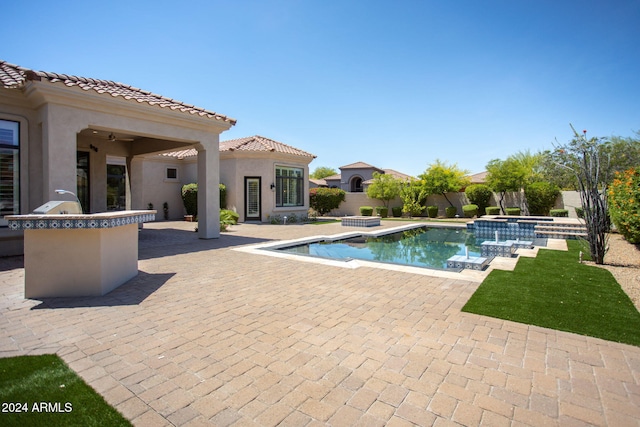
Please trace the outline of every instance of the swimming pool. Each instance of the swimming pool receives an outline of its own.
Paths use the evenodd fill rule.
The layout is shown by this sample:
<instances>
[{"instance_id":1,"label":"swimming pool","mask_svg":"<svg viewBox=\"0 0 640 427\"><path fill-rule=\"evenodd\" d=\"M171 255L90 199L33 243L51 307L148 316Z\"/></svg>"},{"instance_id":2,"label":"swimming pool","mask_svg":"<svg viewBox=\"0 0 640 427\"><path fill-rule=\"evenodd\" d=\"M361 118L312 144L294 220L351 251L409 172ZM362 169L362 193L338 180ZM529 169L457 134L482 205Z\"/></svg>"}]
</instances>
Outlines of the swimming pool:
<instances>
[{"instance_id":1,"label":"swimming pool","mask_svg":"<svg viewBox=\"0 0 640 427\"><path fill-rule=\"evenodd\" d=\"M447 259L457 255L469 255L469 257L480 257L481 249L472 233L462 228L445 228L421 226L378 236L361 235L337 240L323 240L275 248L275 250L286 253L332 259L345 260L355 259L436 269L447 269Z\"/></svg>"}]
</instances>

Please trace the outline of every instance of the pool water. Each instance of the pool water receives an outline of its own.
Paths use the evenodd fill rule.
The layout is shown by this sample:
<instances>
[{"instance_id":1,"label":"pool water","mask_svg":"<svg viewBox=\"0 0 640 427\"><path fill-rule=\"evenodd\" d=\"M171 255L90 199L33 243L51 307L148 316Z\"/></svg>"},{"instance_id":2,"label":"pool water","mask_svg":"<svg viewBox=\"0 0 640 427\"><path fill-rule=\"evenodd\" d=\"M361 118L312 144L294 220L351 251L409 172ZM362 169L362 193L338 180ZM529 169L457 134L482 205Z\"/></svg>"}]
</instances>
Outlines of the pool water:
<instances>
[{"instance_id":1,"label":"pool water","mask_svg":"<svg viewBox=\"0 0 640 427\"><path fill-rule=\"evenodd\" d=\"M467 254L471 257L480 257L481 249L478 245L473 234L465 229L451 228L420 227L376 237L359 236L342 240L328 241L322 241L277 249L289 253L341 260L356 259L430 268L443 269L447 268L447 260L453 256Z\"/></svg>"}]
</instances>

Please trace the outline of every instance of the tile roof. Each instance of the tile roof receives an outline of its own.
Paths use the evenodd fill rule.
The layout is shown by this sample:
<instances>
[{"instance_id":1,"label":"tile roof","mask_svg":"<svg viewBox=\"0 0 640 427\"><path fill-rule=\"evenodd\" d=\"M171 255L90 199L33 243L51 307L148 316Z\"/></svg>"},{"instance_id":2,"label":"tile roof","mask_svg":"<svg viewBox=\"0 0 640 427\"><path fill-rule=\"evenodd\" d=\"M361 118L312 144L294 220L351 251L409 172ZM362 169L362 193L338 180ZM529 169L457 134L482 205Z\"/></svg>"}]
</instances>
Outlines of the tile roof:
<instances>
[{"instance_id":1,"label":"tile roof","mask_svg":"<svg viewBox=\"0 0 640 427\"><path fill-rule=\"evenodd\" d=\"M191 105L124 84L112 81L58 74L50 72L36 71L8 63L0 60L0 81L5 89L22 89L28 81L46 81L56 84L63 84L69 87L75 86L87 91L92 90L99 93L147 104L186 113L223 121L235 125L237 120L215 112Z\"/></svg>"},{"instance_id":2,"label":"tile roof","mask_svg":"<svg viewBox=\"0 0 640 427\"><path fill-rule=\"evenodd\" d=\"M260 136L254 136L231 140L221 141L219 145L219 152L226 152L240 151L251 152L273 152L289 154L304 157L310 157L315 158L316 156L312 154L288 145ZM197 156L197 150L193 148L184 150L166 153L162 153L163 156L181 158Z\"/></svg>"},{"instance_id":3,"label":"tile roof","mask_svg":"<svg viewBox=\"0 0 640 427\"><path fill-rule=\"evenodd\" d=\"M486 182L486 178L488 173L487 171L485 171L478 173L467 176L470 178L470 182L473 184L482 183L484 184Z\"/></svg>"},{"instance_id":4,"label":"tile roof","mask_svg":"<svg viewBox=\"0 0 640 427\"><path fill-rule=\"evenodd\" d=\"M402 173L392 169L384 169L384 173L390 175L394 176L396 178L403 180L415 180L415 177Z\"/></svg>"},{"instance_id":5,"label":"tile roof","mask_svg":"<svg viewBox=\"0 0 640 427\"><path fill-rule=\"evenodd\" d=\"M336 174L323 178L326 180L340 180L341 178L341 174Z\"/></svg>"},{"instance_id":6,"label":"tile roof","mask_svg":"<svg viewBox=\"0 0 640 427\"><path fill-rule=\"evenodd\" d=\"M358 168L362 169L371 168L378 170L381 170L376 167L366 163L362 162L358 162L343 166L342 166L338 169L351 169Z\"/></svg>"},{"instance_id":7,"label":"tile roof","mask_svg":"<svg viewBox=\"0 0 640 427\"><path fill-rule=\"evenodd\" d=\"M254 136L220 142L220 151L261 151L285 153L305 157L311 157L315 158L316 156L312 154L280 142L257 135Z\"/></svg>"}]
</instances>

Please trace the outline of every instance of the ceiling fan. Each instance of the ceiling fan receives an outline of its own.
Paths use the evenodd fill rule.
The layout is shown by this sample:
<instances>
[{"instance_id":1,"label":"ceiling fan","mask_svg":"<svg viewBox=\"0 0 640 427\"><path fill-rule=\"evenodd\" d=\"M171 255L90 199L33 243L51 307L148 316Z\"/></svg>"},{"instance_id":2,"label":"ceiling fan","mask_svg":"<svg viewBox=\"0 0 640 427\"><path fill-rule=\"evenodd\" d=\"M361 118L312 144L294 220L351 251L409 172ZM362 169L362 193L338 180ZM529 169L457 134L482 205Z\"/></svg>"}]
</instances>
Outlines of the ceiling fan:
<instances>
[{"instance_id":1,"label":"ceiling fan","mask_svg":"<svg viewBox=\"0 0 640 427\"><path fill-rule=\"evenodd\" d=\"M120 138L116 136L112 131L108 136L108 140L111 142L121 141L122 142L130 142L135 140L132 138Z\"/></svg>"}]
</instances>

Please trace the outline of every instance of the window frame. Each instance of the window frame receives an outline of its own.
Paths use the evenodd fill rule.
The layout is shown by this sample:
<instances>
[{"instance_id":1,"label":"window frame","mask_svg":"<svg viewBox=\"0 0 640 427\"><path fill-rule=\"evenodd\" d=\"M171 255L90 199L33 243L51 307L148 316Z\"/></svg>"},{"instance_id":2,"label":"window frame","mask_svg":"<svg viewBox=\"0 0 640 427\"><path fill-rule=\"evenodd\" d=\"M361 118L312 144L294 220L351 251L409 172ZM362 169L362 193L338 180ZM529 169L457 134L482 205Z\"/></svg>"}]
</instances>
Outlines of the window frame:
<instances>
[{"instance_id":1,"label":"window frame","mask_svg":"<svg viewBox=\"0 0 640 427\"><path fill-rule=\"evenodd\" d=\"M13 204L12 208L13 212L0 214L0 227L7 227L8 221L4 219L4 215L15 215L21 213L22 205L22 184L21 179L23 167L22 161L23 157L22 149L23 131L23 120L10 118L5 115L0 115L0 126L8 131L13 132L12 135L13 142L9 144L0 142L0 149L11 150L15 152L10 154L13 160L14 168L12 180Z\"/></svg>"},{"instance_id":2,"label":"window frame","mask_svg":"<svg viewBox=\"0 0 640 427\"><path fill-rule=\"evenodd\" d=\"M177 167L171 166L166 166L165 169L164 181L167 182L175 182L179 181L179 172ZM174 170L175 172L175 177L170 177L169 174L169 170Z\"/></svg>"},{"instance_id":3,"label":"window frame","mask_svg":"<svg viewBox=\"0 0 640 427\"><path fill-rule=\"evenodd\" d=\"M276 208L299 208L305 206L304 188L305 186L305 170L303 167L282 165L275 165L275 204ZM283 174L283 171L287 171L287 174ZM299 172L299 176L294 175Z\"/></svg>"}]
</instances>

